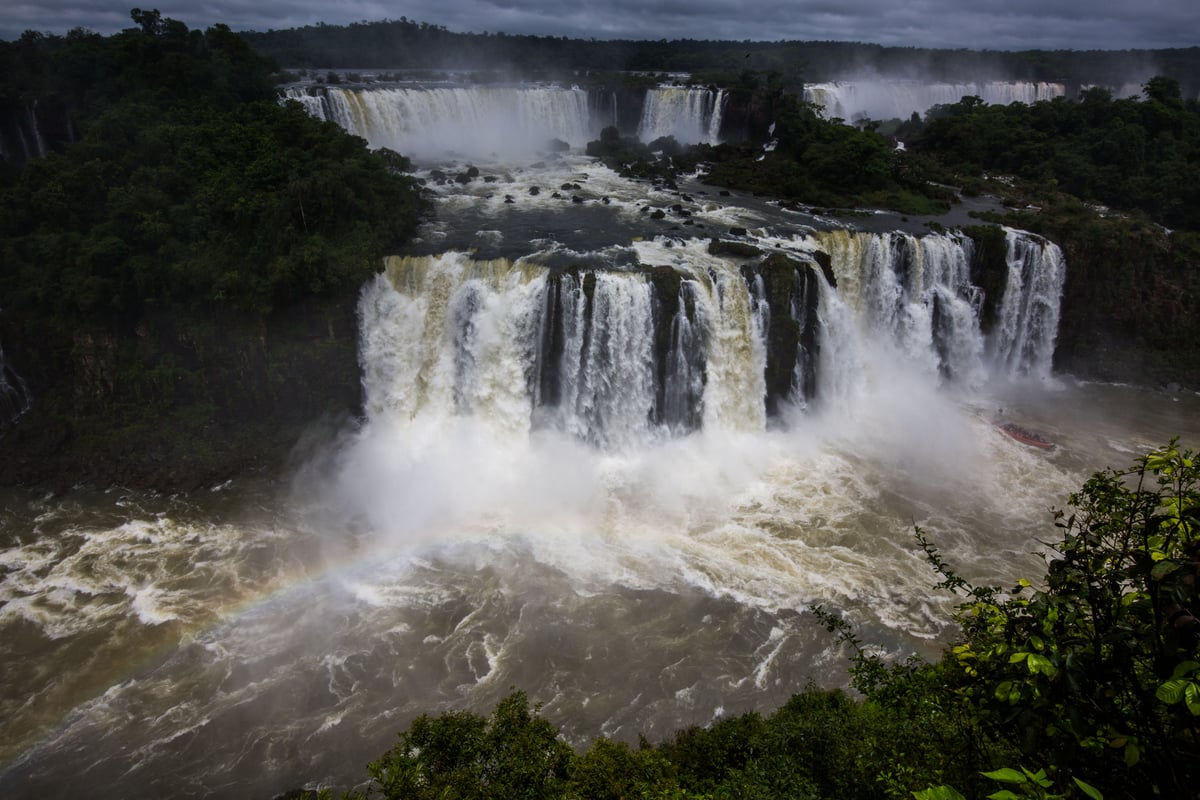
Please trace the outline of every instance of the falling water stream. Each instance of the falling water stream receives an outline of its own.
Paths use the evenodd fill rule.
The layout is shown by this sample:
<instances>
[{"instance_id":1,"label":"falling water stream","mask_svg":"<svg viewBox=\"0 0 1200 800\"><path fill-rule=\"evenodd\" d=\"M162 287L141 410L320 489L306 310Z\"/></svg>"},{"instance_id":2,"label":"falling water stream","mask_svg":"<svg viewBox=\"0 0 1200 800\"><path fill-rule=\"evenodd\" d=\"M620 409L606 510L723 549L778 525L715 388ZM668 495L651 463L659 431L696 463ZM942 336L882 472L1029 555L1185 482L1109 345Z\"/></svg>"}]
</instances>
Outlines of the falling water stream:
<instances>
[{"instance_id":1,"label":"falling water stream","mask_svg":"<svg viewBox=\"0 0 1200 800\"><path fill-rule=\"evenodd\" d=\"M415 715L464 708L484 712L514 688L524 689L574 745L599 737L661 739L679 727L779 705L807 683L845 685L845 659L806 610L814 602L843 613L889 653L935 655L947 640L952 599L940 594L912 536L919 524L966 577L1001 582L1040 575L1037 540L1054 535L1050 513L1094 469L1121 465L1175 435L1196 441L1197 396L1079 382L1050 370L1065 263L1055 245L1009 230L1005 296L988 299L971 279L971 240L952 234L868 233L688 183L675 190L625 180L580 154L489 161L490 141L469 158L428 160L420 171L435 199L438 216L360 292L360 356L366 400L362 424L341 432L294 474L271 481L240 476L187 497L140 494L113 487L54 496L9 490L0 499L0 796L266 797L301 784L352 787ZM395 107L422 102L427 124L519 131L530 121L514 94L475 121L462 120L427 97L360 97L348 112L372 145L390 145L416 124ZM1052 451L1033 450L996 430L998 409L1057 443ZM580 146L588 121L542 125L537 136ZM582 106L571 90L542 89L547 120ZM435 177L470 163L482 173L466 184ZM709 245L712 237L759 248L734 255ZM997 322L984 332L979 310L991 302ZM682 114L712 124L713 107ZM673 126L704 139L712 128Z\"/></svg>"}]
</instances>

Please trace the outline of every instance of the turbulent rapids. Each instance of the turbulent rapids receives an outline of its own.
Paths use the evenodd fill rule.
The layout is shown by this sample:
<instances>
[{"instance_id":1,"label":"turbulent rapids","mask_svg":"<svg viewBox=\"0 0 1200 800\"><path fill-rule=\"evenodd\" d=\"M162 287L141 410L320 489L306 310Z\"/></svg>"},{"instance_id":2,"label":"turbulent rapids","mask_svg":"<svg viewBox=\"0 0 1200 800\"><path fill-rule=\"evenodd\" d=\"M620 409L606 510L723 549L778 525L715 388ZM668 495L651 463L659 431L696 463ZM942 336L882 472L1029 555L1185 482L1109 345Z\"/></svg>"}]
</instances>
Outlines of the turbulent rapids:
<instances>
[{"instance_id":1,"label":"turbulent rapids","mask_svg":"<svg viewBox=\"0 0 1200 800\"><path fill-rule=\"evenodd\" d=\"M0 719L0 795L7 797L269 797L305 782L349 788L418 713L490 708L514 686L526 690L575 746L601 735L632 742L744 711L774 709L808 681L844 685L845 659L805 609L816 602L851 617L864 637L894 654L939 652L953 601L939 593L910 532L919 523L964 576L1002 582L1038 574L1037 540L1049 531L1049 513L1089 472L1196 429L1198 402L1127 387L1081 386L1051 371L1066 264L1056 245L1018 230L1003 231L1004 252L986 264L969 235L902 231L901 219L872 214L864 231L747 197L721 197L694 180L673 189L623 179L577 150L619 113L653 134L707 142L720 135L721 94L667 86L634 114L580 90L556 87L357 90L332 86L298 99L371 142L417 155L438 215L360 291L359 316L365 415L351 428L313 433L285 487L246 475L184 498L121 491L0 497ZM997 410L1054 438L1054 451L1033 451L991 425ZM27 402L17 375L4 371L0 410L11 417ZM575 150L530 159L554 138ZM479 176L446 181L471 163Z\"/></svg>"}]
</instances>

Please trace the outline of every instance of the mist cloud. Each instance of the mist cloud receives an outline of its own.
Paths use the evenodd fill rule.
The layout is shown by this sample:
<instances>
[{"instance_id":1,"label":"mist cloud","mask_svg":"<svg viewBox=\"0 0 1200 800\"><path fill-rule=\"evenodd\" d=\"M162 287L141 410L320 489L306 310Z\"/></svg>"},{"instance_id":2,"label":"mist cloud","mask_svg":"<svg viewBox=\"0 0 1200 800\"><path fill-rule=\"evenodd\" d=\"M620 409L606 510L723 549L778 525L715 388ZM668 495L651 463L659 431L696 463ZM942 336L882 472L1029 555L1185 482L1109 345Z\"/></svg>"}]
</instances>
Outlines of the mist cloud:
<instances>
[{"instance_id":1,"label":"mist cloud","mask_svg":"<svg viewBox=\"0 0 1200 800\"><path fill-rule=\"evenodd\" d=\"M406 18L462 32L496 32L606 39L840 40L903 46L984 49L1116 49L1186 47L1200 45L1200 9L1193 0L1146 0L1135 4L1122 0L1014 0L1003 3L963 3L958 0L913 0L903 4L874 0L614 0L566 7L558 0L414 0L401 4L365 0L277 2L270 0L218 0L204 3L172 2L146 4L197 29L223 21L236 30L284 29L323 22L333 24ZM63 33L76 26L107 34L130 26L128 8L99 0L48 0L38 3L5 4L0 10L0 37L11 40L27 30Z\"/></svg>"}]
</instances>

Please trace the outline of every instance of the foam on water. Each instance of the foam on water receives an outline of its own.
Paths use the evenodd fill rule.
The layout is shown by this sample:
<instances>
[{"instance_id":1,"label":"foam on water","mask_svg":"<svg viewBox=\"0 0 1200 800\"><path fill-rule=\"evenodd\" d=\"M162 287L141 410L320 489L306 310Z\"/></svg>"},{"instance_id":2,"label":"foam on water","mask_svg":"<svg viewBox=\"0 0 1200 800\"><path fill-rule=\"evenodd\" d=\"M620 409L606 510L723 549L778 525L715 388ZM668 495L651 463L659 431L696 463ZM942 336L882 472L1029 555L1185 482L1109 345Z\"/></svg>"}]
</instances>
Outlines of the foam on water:
<instances>
[{"instance_id":1,"label":"foam on water","mask_svg":"<svg viewBox=\"0 0 1200 800\"><path fill-rule=\"evenodd\" d=\"M103 789L114 796L269 797L306 777L349 787L417 714L464 708L485 712L512 687L524 688L575 745L604 733L630 742L750 709L770 711L811 678L829 686L845 682L845 659L803 609L815 601L846 615L890 654L936 653L946 637L951 598L928 589L934 579L911 535L919 523L964 576L1000 583L1041 574L1030 552L1051 529L1048 508L1131 441L1149 441L1200 416L1131 389L1113 404L1137 414L1080 413L1115 388L1045 385L1053 285L1031 277L1061 275L1052 250L1014 233L1009 270L1021 288L1004 335L991 344L964 319L974 299L963 281L964 243L954 236L820 234L708 197L694 203L571 157L546 167L484 171L497 181L431 186L443 215L475 215L468 232L482 249L538 240L517 257L473 259L450 219L426 229L459 249L397 259L362 291L359 310L366 419L297 476L295 490L251 523L220 510L197 515L145 497L112 498L86 522L73 498L38 498L19 513L21 532L0 539L0 657L23 668L0 699L9 734L0 794L49 798ZM830 254L838 288L819 282L820 393L768 420L764 407L765 332L774 313L742 261L710 255L707 237L680 230L641 237L642 208L689 202L697 222L750 228L743 241L793 257L803 269L816 249ZM679 396L700 399L700 424L671 426L650 420L649 340L656 307L646 265L675 270L691 328L671 345L705 347L705 381L678 364ZM570 180L613 228L602 243L513 228L526 216L564 208L550 188ZM1052 454L1034 450L998 433L990 422L998 405L1022 411L1061 444ZM563 320L559 345L547 345L543 320L550 306ZM197 502L226 504L242 480ZM545 382L531 378L550 359Z\"/></svg>"}]
</instances>

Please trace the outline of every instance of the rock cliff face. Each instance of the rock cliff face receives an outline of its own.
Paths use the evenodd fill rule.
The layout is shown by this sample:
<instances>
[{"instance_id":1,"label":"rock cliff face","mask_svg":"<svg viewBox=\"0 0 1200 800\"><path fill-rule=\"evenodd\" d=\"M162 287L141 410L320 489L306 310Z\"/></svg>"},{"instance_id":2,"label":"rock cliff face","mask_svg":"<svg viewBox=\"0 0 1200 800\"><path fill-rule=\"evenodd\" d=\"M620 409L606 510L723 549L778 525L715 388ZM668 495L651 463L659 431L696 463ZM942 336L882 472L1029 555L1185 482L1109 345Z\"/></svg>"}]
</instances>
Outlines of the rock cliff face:
<instances>
[{"instance_id":1,"label":"rock cliff face","mask_svg":"<svg viewBox=\"0 0 1200 800\"><path fill-rule=\"evenodd\" d=\"M347 421L359 412L361 391L356 352L355 293L331 299L285 309L263 317L225 312L208 315L168 311L149 315L132 332L90 327L67 331L30 320L0 319L4 346L13 369L23 376L35 401L27 413L0 437L5 456L0 462L0 484L30 483L64 487L82 482L164 490L190 490L249 471L277 468L307 427L322 419Z\"/></svg>"},{"instance_id":2,"label":"rock cliff face","mask_svg":"<svg viewBox=\"0 0 1200 800\"><path fill-rule=\"evenodd\" d=\"M1200 236L1180 233L1169 235L1154 226L1144 225L1116 234L1098 227L1093 233L1063 231L1057 236L1071 267L1064 290L1063 313L1055 362L1055 368L1088 378L1176 388L1200 389Z\"/></svg>"}]
</instances>

